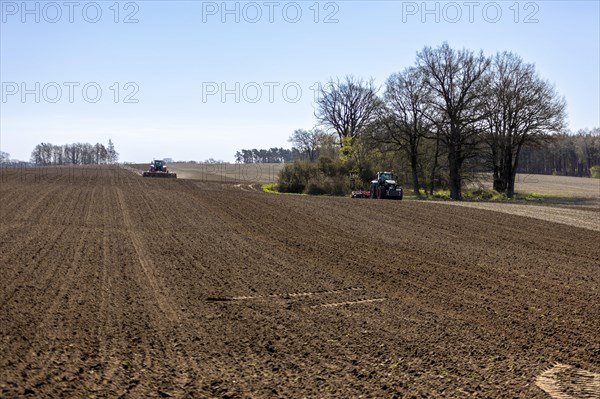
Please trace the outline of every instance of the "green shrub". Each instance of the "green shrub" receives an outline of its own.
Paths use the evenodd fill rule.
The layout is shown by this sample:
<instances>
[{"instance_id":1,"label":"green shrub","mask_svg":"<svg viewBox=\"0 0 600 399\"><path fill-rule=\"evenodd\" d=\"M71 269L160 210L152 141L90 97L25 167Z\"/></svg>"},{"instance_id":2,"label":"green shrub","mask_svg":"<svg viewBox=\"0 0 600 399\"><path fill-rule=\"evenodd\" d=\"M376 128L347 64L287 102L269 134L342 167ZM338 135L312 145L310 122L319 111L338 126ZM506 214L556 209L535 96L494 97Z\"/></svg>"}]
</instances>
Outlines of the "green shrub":
<instances>
[{"instance_id":1,"label":"green shrub","mask_svg":"<svg viewBox=\"0 0 600 399\"><path fill-rule=\"evenodd\" d=\"M494 190L477 189L472 191L467 191L463 193L463 199L475 201L483 201L496 200L501 199L502 195Z\"/></svg>"},{"instance_id":2,"label":"green shrub","mask_svg":"<svg viewBox=\"0 0 600 399\"><path fill-rule=\"evenodd\" d=\"M306 188L305 193L311 195L324 195L343 196L347 195L350 190L349 179L345 177L324 177L322 176L318 178L313 178L308 181Z\"/></svg>"},{"instance_id":3,"label":"green shrub","mask_svg":"<svg viewBox=\"0 0 600 399\"><path fill-rule=\"evenodd\" d=\"M269 183L261 185L261 189L262 191L268 193L278 193L279 191L278 187L276 183Z\"/></svg>"},{"instance_id":4,"label":"green shrub","mask_svg":"<svg viewBox=\"0 0 600 399\"><path fill-rule=\"evenodd\" d=\"M312 195L330 195L343 196L348 194L350 190L350 179L344 173L343 163L339 161L335 161L328 158L321 158L318 163L312 163L304 161L298 161L284 166L279 175L278 188L279 192L294 193L304 193Z\"/></svg>"},{"instance_id":5,"label":"green shrub","mask_svg":"<svg viewBox=\"0 0 600 399\"><path fill-rule=\"evenodd\" d=\"M435 190L432 196L434 198L443 199L447 200L450 199L450 190L437 190L436 192Z\"/></svg>"},{"instance_id":6,"label":"green shrub","mask_svg":"<svg viewBox=\"0 0 600 399\"><path fill-rule=\"evenodd\" d=\"M597 165L590 168L590 174L591 178L600 179L600 165Z\"/></svg>"},{"instance_id":7,"label":"green shrub","mask_svg":"<svg viewBox=\"0 0 600 399\"><path fill-rule=\"evenodd\" d=\"M322 179L312 178L307 182L306 189L306 193L310 195L322 195L327 193L327 189L326 184Z\"/></svg>"},{"instance_id":8,"label":"green shrub","mask_svg":"<svg viewBox=\"0 0 600 399\"><path fill-rule=\"evenodd\" d=\"M327 157L320 157L318 161L318 167L321 172L326 176L332 176L338 173L338 171L335 163L331 158Z\"/></svg>"},{"instance_id":9,"label":"green shrub","mask_svg":"<svg viewBox=\"0 0 600 399\"><path fill-rule=\"evenodd\" d=\"M305 191L308 181L312 178L318 176L319 171L316 165L306 161L296 161L291 164L286 164L279 174L278 185L279 192L297 193L301 193Z\"/></svg>"},{"instance_id":10,"label":"green shrub","mask_svg":"<svg viewBox=\"0 0 600 399\"><path fill-rule=\"evenodd\" d=\"M494 190L478 189L473 190L462 190L462 199L466 201L496 201L507 200L507 196ZM438 190L433 193L433 198L448 200L450 199L450 190Z\"/></svg>"}]
</instances>

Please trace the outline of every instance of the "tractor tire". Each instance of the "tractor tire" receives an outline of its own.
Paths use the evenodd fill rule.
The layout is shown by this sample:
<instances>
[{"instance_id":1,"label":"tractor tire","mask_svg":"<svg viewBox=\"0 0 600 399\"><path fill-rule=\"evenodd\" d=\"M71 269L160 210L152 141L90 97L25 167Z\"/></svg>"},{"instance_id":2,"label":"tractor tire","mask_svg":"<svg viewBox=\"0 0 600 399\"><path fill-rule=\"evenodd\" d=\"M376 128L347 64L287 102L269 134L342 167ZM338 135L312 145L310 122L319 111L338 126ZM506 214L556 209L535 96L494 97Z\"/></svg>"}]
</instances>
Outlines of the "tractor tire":
<instances>
[{"instance_id":1,"label":"tractor tire","mask_svg":"<svg viewBox=\"0 0 600 399\"><path fill-rule=\"evenodd\" d=\"M378 187L377 198L380 199L385 199L386 197L386 188L384 186L380 186Z\"/></svg>"},{"instance_id":2,"label":"tractor tire","mask_svg":"<svg viewBox=\"0 0 600 399\"><path fill-rule=\"evenodd\" d=\"M370 191L370 197L371 199L375 199L377 198L376 193L376 187L371 186Z\"/></svg>"}]
</instances>

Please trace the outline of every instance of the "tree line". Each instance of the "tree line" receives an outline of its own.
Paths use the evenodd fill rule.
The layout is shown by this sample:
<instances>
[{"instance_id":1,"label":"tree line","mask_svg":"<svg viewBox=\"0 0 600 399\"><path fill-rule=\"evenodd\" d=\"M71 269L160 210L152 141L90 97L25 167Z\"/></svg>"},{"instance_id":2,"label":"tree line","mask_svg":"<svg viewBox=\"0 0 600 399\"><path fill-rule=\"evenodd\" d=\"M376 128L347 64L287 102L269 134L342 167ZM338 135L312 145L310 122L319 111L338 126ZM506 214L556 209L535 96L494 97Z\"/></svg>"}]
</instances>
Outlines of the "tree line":
<instances>
[{"instance_id":1,"label":"tree line","mask_svg":"<svg viewBox=\"0 0 600 399\"><path fill-rule=\"evenodd\" d=\"M294 145L289 149L281 148L242 150L235 152L235 163L284 163L303 160L312 162L317 160L321 156L334 157L337 153L335 137L321 129L314 128L309 130L303 129L298 129L293 132L288 141Z\"/></svg>"},{"instance_id":2,"label":"tree line","mask_svg":"<svg viewBox=\"0 0 600 399\"><path fill-rule=\"evenodd\" d=\"M41 143L36 146L31 154L31 162L36 165L40 166L59 165L81 165L104 164L113 164L118 162L119 155L115 148L114 143L109 139L107 147L100 143L93 144L87 143L76 143L60 145L54 145L50 143Z\"/></svg>"},{"instance_id":3,"label":"tree line","mask_svg":"<svg viewBox=\"0 0 600 399\"><path fill-rule=\"evenodd\" d=\"M290 162L301 159L303 155L297 148L288 149L280 148L272 148L268 149L243 149L235 153L235 163L281 163Z\"/></svg>"},{"instance_id":4,"label":"tree line","mask_svg":"<svg viewBox=\"0 0 600 399\"><path fill-rule=\"evenodd\" d=\"M554 135L545 146L525 146L521 154L521 160L518 171L520 173L547 174L552 174L568 176L587 177L594 174L593 171L600 169L600 128L593 129L584 129L579 131L575 134L569 134L563 133Z\"/></svg>"},{"instance_id":5,"label":"tree line","mask_svg":"<svg viewBox=\"0 0 600 399\"><path fill-rule=\"evenodd\" d=\"M394 167L410 171L407 176L416 195L442 187L449 188L451 199L461 199L465 181L489 171L494 189L510 198L514 196L515 177L518 171L580 175L588 175L594 165L600 164L598 157L600 146L597 129L569 135L566 128L566 102L549 82L540 77L533 66L514 53L504 52L489 56L466 49L456 50L445 43L436 48L426 47L418 53L414 64L389 77L381 91L372 81L351 76L331 80L319 89L315 113L318 126L336 138L339 167L335 171L348 170L354 179L365 184L377 169L390 169ZM290 138L314 161L323 139L311 141L307 131L303 131L304 140L299 140L296 133ZM332 169L327 165L319 173ZM314 155L307 148L315 149Z\"/></svg>"}]
</instances>

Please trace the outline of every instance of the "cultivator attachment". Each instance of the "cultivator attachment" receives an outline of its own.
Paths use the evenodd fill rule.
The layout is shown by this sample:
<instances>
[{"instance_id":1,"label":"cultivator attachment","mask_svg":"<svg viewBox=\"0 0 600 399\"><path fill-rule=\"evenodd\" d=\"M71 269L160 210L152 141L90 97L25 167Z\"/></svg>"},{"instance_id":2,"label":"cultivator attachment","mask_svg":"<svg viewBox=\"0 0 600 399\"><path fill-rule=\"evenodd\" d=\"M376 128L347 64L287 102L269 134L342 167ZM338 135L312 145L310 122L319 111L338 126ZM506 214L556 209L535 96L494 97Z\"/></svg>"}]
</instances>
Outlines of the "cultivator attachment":
<instances>
[{"instance_id":1,"label":"cultivator attachment","mask_svg":"<svg viewBox=\"0 0 600 399\"><path fill-rule=\"evenodd\" d=\"M351 197L354 198L370 198L370 192L368 191L352 191Z\"/></svg>"},{"instance_id":2,"label":"cultivator attachment","mask_svg":"<svg viewBox=\"0 0 600 399\"><path fill-rule=\"evenodd\" d=\"M177 174L176 173L166 172L155 172L145 171L147 172L143 172L143 177L150 177L169 178L177 178Z\"/></svg>"},{"instance_id":3,"label":"cultivator attachment","mask_svg":"<svg viewBox=\"0 0 600 399\"><path fill-rule=\"evenodd\" d=\"M177 178L176 173L168 172L166 163L161 160L154 160L150 165L149 171L142 172L143 177L149 177L170 178Z\"/></svg>"}]
</instances>

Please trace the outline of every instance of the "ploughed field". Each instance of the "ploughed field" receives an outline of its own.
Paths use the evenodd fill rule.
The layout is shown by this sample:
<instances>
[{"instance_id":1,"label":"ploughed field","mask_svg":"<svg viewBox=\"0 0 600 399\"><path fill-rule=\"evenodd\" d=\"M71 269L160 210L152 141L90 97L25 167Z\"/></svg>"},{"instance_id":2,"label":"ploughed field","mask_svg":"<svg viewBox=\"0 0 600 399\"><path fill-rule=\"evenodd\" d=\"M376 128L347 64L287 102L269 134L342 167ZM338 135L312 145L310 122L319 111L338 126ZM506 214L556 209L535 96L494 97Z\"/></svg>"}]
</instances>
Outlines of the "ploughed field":
<instances>
[{"instance_id":1,"label":"ploughed field","mask_svg":"<svg viewBox=\"0 0 600 399\"><path fill-rule=\"evenodd\" d=\"M363 200L265 194L243 184L176 179L145 179L125 169L100 169L47 169L43 173L3 170L0 183L0 397L209 397L224 398L267 397L366 397L597 398L600 392L600 231L484 209L452 206L440 202ZM585 208L595 218L598 210Z\"/></svg>"}]
</instances>

